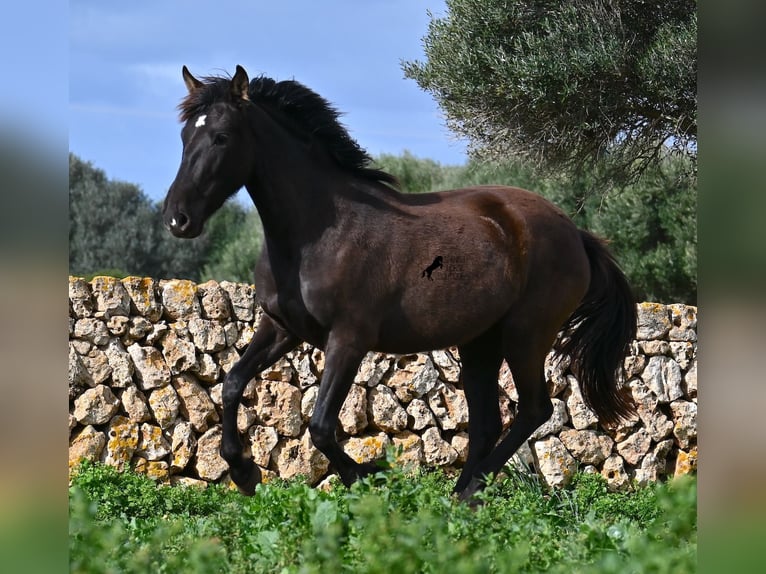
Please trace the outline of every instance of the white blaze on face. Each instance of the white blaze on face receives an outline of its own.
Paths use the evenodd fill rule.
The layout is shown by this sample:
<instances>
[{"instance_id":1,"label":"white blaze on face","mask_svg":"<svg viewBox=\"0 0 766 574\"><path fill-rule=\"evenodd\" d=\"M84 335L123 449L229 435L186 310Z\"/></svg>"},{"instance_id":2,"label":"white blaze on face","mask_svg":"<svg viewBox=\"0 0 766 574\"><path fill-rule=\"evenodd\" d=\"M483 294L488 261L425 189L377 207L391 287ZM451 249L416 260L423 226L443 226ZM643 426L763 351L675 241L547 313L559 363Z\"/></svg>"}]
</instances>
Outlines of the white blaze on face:
<instances>
[{"instance_id":1,"label":"white blaze on face","mask_svg":"<svg viewBox=\"0 0 766 574\"><path fill-rule=\"evenodd\" d=\"M203 115L199 116L195 124L195 128L197 128L205 125L205 123L207 115Z\"/></svg>"}]
</instances>

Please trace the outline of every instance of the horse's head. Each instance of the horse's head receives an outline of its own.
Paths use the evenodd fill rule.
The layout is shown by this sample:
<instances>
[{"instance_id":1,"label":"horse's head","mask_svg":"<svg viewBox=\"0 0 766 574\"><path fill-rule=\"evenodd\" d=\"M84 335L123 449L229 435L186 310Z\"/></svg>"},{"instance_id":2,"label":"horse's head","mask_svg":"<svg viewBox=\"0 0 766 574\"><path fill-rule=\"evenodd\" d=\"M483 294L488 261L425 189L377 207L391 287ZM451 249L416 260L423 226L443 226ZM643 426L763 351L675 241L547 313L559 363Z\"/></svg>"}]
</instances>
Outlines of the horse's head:
<instances>
[{"instance_id":1,"label":"horse's head","mask_svg":"<svg viewBox=\"0 0 766 574\"><path fill-rule=\"evenodd\" d=\"M200 234L207 219L221 207L226 200L247 183L251 164L252 135L245 117L248 100L249 78L242 66L237 66L235 75L230 80L218 78L203 82L195 78L184 65L182 72L184 81L189 93L180 105L181 117L184 126L181 133L183 148L181 163L175 179L169 189L163 205L163 221L167 229L177 237L193 238Z\"/></svg>"}]
</instances>

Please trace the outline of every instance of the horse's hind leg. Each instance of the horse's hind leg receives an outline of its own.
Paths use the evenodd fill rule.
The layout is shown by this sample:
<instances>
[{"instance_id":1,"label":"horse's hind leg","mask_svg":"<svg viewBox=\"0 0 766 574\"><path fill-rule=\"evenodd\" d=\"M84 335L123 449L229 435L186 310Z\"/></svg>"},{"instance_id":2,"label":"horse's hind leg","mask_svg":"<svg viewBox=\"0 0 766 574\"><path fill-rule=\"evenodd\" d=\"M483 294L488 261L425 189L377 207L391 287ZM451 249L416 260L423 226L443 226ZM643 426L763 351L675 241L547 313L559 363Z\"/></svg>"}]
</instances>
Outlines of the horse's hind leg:
<instances>
[{"instance_id":1,"label":"horse's hind leg","mask_svg":"<svg viewBox=\"0 0 766 574\"><path fill-rule=\"evenodd\" d=\"M276 326L268 317L264 315L244 354L227 375L224 381L222 394L223 404L223 428L220 452L222 457L229 464L231 477L242 493L248 495L254 495L255 486L260 482L260 472L252 459L243 456L241 443L237 427L237 412L245 387L252 378L297 346L299 340Z\"/></svg>"},{"instance_id":2,"label":"horse's hind leg","mask_svg":"<svg viewBox=\"0 0 766 574\"><path fill-rule=\"evenodd\" d=\"M531 435L537 428L549 419L553 411L544 376L544 362L555 338L555 333L544 334L533 330L527 331L507 329L503 338L506 359L512 372L519 399L516 417L507 435L494 449L491 453L475 466L470 480L460 494L461 501L469 499L484 486L487 475L496 475L518 449Z\"/></svg>"},{"instance_id":3,"label":"horse's hind leg","mask_svg":"<svg viewBox=\"0 0 766 574\"><path fill-rule=\"evenodd\" d=\"M469 446L467 459L460 476L454 488L455 493L463 491L470 481L478 464L490 454L500 436L502 429L497 378L502 359L499 330L494 329L469 343L459 347L462 369L463 384L469 411L468 433L469 437Z\"/></svg>"}]
</instances>

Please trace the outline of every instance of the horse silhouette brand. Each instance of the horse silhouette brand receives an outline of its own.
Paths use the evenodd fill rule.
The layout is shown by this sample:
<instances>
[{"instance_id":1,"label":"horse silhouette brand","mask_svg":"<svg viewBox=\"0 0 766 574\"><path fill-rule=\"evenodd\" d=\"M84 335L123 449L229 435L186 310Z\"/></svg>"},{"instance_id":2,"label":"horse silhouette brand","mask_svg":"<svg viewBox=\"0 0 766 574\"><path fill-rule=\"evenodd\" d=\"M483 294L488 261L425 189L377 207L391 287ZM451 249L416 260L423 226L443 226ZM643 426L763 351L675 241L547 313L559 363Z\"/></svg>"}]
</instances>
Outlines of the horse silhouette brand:
<instances>
[{"instance_id":1,"label":"horse silhouette brand","mask_svg":"<svg viewBox=\"0 0 766 574\"><path fill-rule=\"evenodd\" d=\"M423 270L421 277L426 277L433 282L432 273L437 269L443 267L443 257L440 255L434 259L433 263Z\"/></svg>"}]
</instances>

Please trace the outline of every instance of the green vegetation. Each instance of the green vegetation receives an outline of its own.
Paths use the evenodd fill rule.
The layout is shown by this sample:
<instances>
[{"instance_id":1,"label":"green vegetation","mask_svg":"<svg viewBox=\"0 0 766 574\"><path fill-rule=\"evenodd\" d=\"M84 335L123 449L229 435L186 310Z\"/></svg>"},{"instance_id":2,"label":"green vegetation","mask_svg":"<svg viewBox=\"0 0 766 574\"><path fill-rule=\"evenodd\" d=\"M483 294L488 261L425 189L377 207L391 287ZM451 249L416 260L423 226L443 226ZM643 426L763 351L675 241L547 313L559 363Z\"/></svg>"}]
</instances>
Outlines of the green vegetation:
<instances>
[{"instance_id":1,"label":"green vegetation","mask_svg":"<svg viewBox=\"0 0 766 574\"><path fill-rule=\"evenodd\" d=\"M697 0L540 1L536 0L447 0L446 14L432 17L423 43L426 60L403 63L404 75L413 79L438 102L452 131L467 138L473 155L498 161L520 156L552 171L573 174L603 172L605 180L627 182L661 162L669 149L689 159L696 178L697 130Z\"/></svg>"},{"instance_id":2,"label":"green vegetation","mask_svg":"<svg viewBox=\"0 0 766 574\"><path fill-rule=\"evenodd\" d=\"M375 573L444 572L467 573L502 572L650 572L679 574L696 571L696 479L687 479L611 494L600 476L579 474L569 488L550 492L530 478L513 474L497 481L482 495L484 504L474 511L449 495L453 480L436 471L407 476L398 468L357 483L350 490L337 485L328 492L313 489L298 481L262 484L250 499L222 487L196 488L158 486L147 478L86 462L73 479L70 494L70 571L76 573L119 572L178 572L201 573L225 572L296 573L353 572Z\"/></svg>"}]
</instances>

